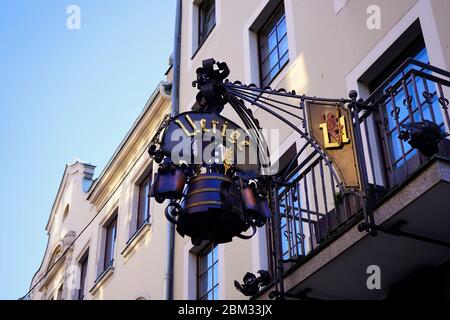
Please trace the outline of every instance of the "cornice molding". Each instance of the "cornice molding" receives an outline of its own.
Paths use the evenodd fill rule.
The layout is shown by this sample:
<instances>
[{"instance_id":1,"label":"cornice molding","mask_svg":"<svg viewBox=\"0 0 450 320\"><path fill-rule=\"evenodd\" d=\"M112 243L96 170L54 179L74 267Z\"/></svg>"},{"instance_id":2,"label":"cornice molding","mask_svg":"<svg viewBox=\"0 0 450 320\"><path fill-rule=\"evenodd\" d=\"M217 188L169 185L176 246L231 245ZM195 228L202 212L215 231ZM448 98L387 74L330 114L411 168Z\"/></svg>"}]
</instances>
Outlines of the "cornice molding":
<instances>
[{"instance_id":1,"label":"cornice molding","mask_svg":"<svg viewBox=\"0 0 450 320\"><path fill-rule=\"evenodd\" d=\"M88 200L98 208L102 207L109 197L109 196L120 184L128 172L130 165L137 161L143 150L146 149L152 138L153 133L157 130L159 124L170 108L170 100L166 97L160 94L158 89L153 99L150 99L148 104L141 115L137 120L132 128L120 145L115 153L112 157L109 163L91 188Z\"/></svg>"}]
</instances>

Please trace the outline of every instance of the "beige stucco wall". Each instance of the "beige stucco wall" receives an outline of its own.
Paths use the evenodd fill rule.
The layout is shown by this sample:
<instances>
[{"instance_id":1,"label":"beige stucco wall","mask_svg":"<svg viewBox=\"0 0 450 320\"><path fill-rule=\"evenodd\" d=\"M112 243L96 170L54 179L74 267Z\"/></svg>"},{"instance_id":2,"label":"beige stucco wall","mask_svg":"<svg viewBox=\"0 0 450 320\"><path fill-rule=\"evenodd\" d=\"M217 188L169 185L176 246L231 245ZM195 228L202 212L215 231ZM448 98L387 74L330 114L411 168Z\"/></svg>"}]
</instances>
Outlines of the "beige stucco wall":
<instances>
[{"instance_id":1,"label":"beige stucco wall","mask_svg":"<svg viewBox=\"0 0 450 320\"><path fill-rule=\"evenodd\" d=\"M63 299L76 299L80 273L79 261L89 247L89 258L86 289L86 299L136 299L140 297L147 299L163 299L163 282L165 249L165 238L167 222L162 212L164 207L152 201L150 226L144 230L142 240L133 242L131 248L127 244L134 231L138 192L136 185L137 181L149 167L153 166L147 152L147 147L162 119L170 111L170 100L156 90L154 96L146 107L143 114L106 169L95 183L90 192L85 192L82 187L83 172L87 170L92 173L94 168L79 162L68 166L62 180L61 187L50 218L48 228L49 242L42 266L33 279L32 286L47 272L52 253L69 230L79 237L63 259L46 278L31 293L32 299L49 299L55 296L60 284L64 282ZM95 282L102 270L104 234L103 227L106 221L118 207L117 235L114 259L114 271L105 283L96 287ZM71 204L69 213L63 222L65 204ZM62 247L67 249L74 239L70 238ZM87 226L86 230L82 231Z\"/></svg>"},{"instance_id":2,"label":"beige stucco wall","mask_svg":"<svg viewBox=\"0 0 450 320\"><path fill-rule=\"evenodd\" d=\"M274 81L272 87L281 87L310 95L337 97L347 97L349 89L358 89L358 72L371 64L395 39L395 34L416 17L424 19L424 33L432 64L445 68L450 64L450 23L448 19L450 5L447 0L349 0L336 15L334 0L285 0L290 60L288 64ZM136 193L135 182L151 162L145 150L161 118L170 108L170 99L158 95L140 118L137 129L119 149L113 160L89 194L82 191L80 183L83 176L80 163L68 167L74 172L68 176L68 184L61 190L62 196L56 200L49 231L49 244L42 267L35 279L44 273L52 251L69 230L77 234L98 213L85 233L76 242L70 259L76 262L89 245L90 251L87 290L91 289L98 274L101 254L101 223L119 206L118 235L113 276L93 295L89 294L88 299L135 299L141 296L148 299L162 299L166 248L167 222L163 213L164 205L153 205L151 225L144 240L126 260L122 253L131 234L130 226L135 210ZM258 82L254 34L249 29L269 0L216 0L216 26L195 56L192 36L196 22L192 18L194 9L192 0L183 0L180 111L189 111L195 101L196 89L190 86L203 59L211 58L227 62L231 70L230 80L240 80L246 83ZM241 280L247 271L255 272L267 265L263 230L251 241L238 240L219 246L219 298L224 299L245 299L234 289L233 280ZM183 239L177 235L175 249L174 295L176 299L195 298L195 271L189 251L192 246L188 238ZM280 148L285 149L296 140L288 128L259 110L254 112L263 127L280 129ZM378 5L381 9L382 29L370 30L365 26L368 15L366 11L369 5ZM57 274L44 289L32 291L35 299L47 298L58 288ZM63 223L61 218L65 203L70 203L70 214ZM224 116L236 121L236 117L228 110L224 110ZM65 292L65 298L71 298L71 292ZM65 270L61 267L59 278L63 276Z\"/></svg>"}]
</instances>

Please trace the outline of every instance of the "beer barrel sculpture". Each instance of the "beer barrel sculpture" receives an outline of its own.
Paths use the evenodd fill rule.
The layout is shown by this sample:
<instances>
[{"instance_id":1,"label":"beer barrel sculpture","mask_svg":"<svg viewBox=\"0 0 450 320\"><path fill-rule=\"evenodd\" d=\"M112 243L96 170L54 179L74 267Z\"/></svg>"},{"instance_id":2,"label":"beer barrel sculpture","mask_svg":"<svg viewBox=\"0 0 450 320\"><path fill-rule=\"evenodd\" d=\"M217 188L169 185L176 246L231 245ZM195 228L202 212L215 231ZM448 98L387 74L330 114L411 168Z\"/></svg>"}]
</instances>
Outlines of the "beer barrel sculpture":
<instances>
[{"instance_id":1,"label":"beer barrel sculpture","mask_svg":"<svg viewBox=\"0 0 450 320\"><path fill-rule=\"evenodd\" d=\"M249 229L249 227L253 227L252 223L244 213L242 197L239 188L230 177L221 173L212 171L207 173L197 175L189 181L185 198L182 202L178 213L177 230L181 236L187 235L191 237L194 243L198 243L202 240L210 240L218 243L222 243L231 241L233 236L238 236Z\"/></svg>"},{"instance_id":2,"label":"beer barrel sculpture","mask_svg":"<svg viewBox=\"0 0 450 320\"><path fill-rule=\"evenodd\" d=\"M203 240L212 241L216 243L228 243L235 237L249 239L254 235L258 227L262 227L270 217L267 195L258 194L256 183L251 183L242 179L235 174L231 176L224 173L215 166L209 166L205 172L192 173L184 164L180 166L167 162L161 165L151 187L150 195L159 203L170 201L164 213L170 222L176 224L178 233L182 236L190 236L194 245L199 245Z\"/></svg>"},{"instance_id":3,"label":"beer barrel sculpture","mask_svg":"<svg viewBox=\"0 0 450 320\"><path fill-rule=\"evenodd\" d=\"M151 186L150 197L154 197L158 203L168 202L165 212L167 219L176 225L177 231L182 237L187 236L191 238L194 245L198 245L204 240L219 243L228 243L235 237L243 239L249 239L255 234L258 227L264 226L270 216L267 193L264 187L263 178L252 178L234 166L227 167L225 164L201 165L174 164L170 157L157 155L159 149L152 146L149 150L150 155L155 159L160 159L159 167Z\"/></svg>"}]
</instances>

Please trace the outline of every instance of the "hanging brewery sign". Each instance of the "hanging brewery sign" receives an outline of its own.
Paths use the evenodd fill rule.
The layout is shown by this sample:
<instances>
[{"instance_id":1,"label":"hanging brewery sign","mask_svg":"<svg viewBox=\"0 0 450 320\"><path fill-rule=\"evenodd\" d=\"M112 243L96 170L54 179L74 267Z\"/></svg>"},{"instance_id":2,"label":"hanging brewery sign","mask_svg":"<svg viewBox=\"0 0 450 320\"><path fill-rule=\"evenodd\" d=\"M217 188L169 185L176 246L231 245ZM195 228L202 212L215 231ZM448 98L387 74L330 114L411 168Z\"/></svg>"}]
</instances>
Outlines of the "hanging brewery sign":
<instances>
[{"instance_id":1,"label":"hanging brewery sign","mask_svg":"<svg viewBox=\"0 0 450 320\"><path fill-rule=\"evenodd\" d=\"M349 122L351 118L350 113L343 105L332 105L310 102L306 104L308 119L308 123L310 134L332 160L343 183L348 188L360 188L360 183L357 168L356 155L355 150L353 145L354 141L351 126Z\"/></svg>"},{"instance_id":2,"label":"hanging brewery sign","mask_svg":"<svg viewBox=\"0 0 450 320\"><path fill-rule=\"evenodd\" d=\"M361 186L357 167L351 114L345 106L355 100L335 99L324 99L297 95L295 91L289 92L282 88L275 90L268 87L262 89L253 84L244 85L238 81L231 83L227 78L230 72L226 64L208 58L197 71L197 78L192 85L198 89L195 110L171 117L166 117L149 145L149 154L159 166L151 187L150 196L160 203L168 200L165 212L167 219L175 225L180 236L189 236L195 246L206 240L218 243L230 242L235 237L249 240L271 217L269 202L270 190L286 185L285 174L271 173L268 148L258 120L254 117L252 109L246 106L245 101L263 110L283 121L306 139L308 144L330 165L330 172L340 191ZM286 111L274 103L298 109L296 105L267 98L266 94L298 99L305 104L310 136L274 110ZM243 127L220 115L226 104L233 109Z\"/></svg>"}]
</instances>

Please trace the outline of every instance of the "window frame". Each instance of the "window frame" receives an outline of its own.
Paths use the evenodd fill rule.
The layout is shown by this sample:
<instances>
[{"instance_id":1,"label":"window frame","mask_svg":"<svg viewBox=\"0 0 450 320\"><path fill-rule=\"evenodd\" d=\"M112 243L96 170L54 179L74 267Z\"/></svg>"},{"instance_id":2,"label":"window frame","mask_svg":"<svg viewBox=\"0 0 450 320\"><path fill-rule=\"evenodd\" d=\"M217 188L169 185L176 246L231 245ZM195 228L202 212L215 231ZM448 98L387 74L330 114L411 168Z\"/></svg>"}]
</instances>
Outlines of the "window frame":
<instances>
[{"instance_id":1,"label":"window frame","mask_svg":"<svg viewBox=\"0 0 450 320\"><path fill-rule=\"evenodd\" d=\"M256 33L256 37L258 56L258 61L259 81L262 88L269 86L278 76L281 72L288 64L290 60L289 53L290 52L289 45L287 22L286 12L285 10L284 1L281 1L275 8L262 25ZM261 34L267 27L273 18L279 13L281 9L283 13L280 17L279 20L275 22L273 32L275 32L276 40L276 44L272 51L269 51L267 56L263 60L262 55L262 38ZM276 50L277 52L277 61L275 65L271 68L264 77L263 70L263 65L270 57L270 55ZM283 20L286 25L286 31L280 39L278 37L278 28L280 24ZM283 55L280 54L279 47L281 43L285 38L288 43L287 50ZM271 77L270 74L278 65L279 70ZM281 62L284 57L288 57L283 64ZM268 40L270 34L266 36ZM266 83L266 79L271 79L269 80Z\"/></svg>"},{"instance_id":2,"label":"window frame","mask_svg":"<svg viewBox=\"0 0 450 320\"><path fill-rule=\"evenodd\" d=\"M385 89L397 81L401 74L393 75L405 62L409 57L423 62L427 64L431 63L429 44L425 40L425 35L421 19L415 18L406 29L402 29L395 38L382 48L376 47L377 51L376 58L365 63L360 73L354 75L357 84L365 94L365 99L369 98L372 102L377 103L385 94ZM436 111L434 101L429 105L419 98L419 102L414 98L412 105L412 113L404 114L400 112L397 120L391 114L393 105L391 101L384 103L382 110L374 121L383 124L386 120L386 125L374 127L373 131L378 150L376 153L381 165L377 170L380 174L381 183L384 187L391 188L404 182L408 175L408 171L420 164L422 155L408 144L398 139L399 129L396 124L401 125L409 120L416 119L419 115L418 102L422 111L427 110L439 126L445 126L445 121L437 121L442 115L440 107ZM398 106L398 100L402 95L396 95L394 102ZM405 83L407 87L411 86L411 80L407 79ZM407 108L400 107L400 111L407 111ZM432 96L436 96L429 87ZM405 66L405 71L412 66ZM425 60L420 60L426 56ZM411 93L410 88L407 89Z\"/></svg>"},{"instance_id":3,"label":"window frame","mask_svg":"<svg viewBox=\"0 0 450 320\"><path fill-rule=\"evenodd\" d=\"M114 262L114 258L116 248L117 230L118 215L116 210L112 217L104 227L105 229L104 255L103 258L103 272L107 270L108 268L113 266ZM112 230L114 231L114 235L110 237L111 241L110 247L109 245L108 247L109 242L109 238L111 230ZM114 224L114 228L110 228L113 226ZM107 261L108 259L109 257L109 261Z\"/></svg>"},{"instance_id":4,"label":"window frame","mask_svg":"<svg viewBox=\"0 0 450 320\"><path fill-rule=\"evenodd\" d=\"M84 300L86 293L87 275L88 271L89 255L89 250L88 248L79 261L80 271L80 285L79 290L77 296L77 300Z\"/></svg>"},{"instance_id":5,"label":"window frame","mask_svg":"<svg viewBox=\"0 0 450 320\"><path fill-rule=\"evenodd\" d=\"M214 298L210 301L218 300L218 293L215 297L214 291L219 288L219 276L217 273L217 279L215 279L214 274L214 267L219 267L219 262L218 245L214 243L209 243L197 254L196 261L197 266L196 279L196 283L197 289L196 296L197 300L209 300L204 298L207 298L211 292ZM204 292L201 292L202 287L201 285L201 281L205 276L208 277L208 272L212 272L212 288ZM202 263L202 259L208 259L208 255L212 252L212 262L211 266L206 268L205 270L201 270Z\"/></svg>"},{"instance_id":6,"label":"window frame","mask_svg":"<svg viewBox=\"0 0 450 320\"><path fill-rule=\"evenodd\" d=\"M217 11L216 0L214 0L214 23L209 32L205 35L202 40L200 36L201 32L201 5L205 0L200 1L194 1L194 5L193 3L195 13L192 19L192 23L194 31L192 34L192 51L191 60L194 59L197 54L212 32L215 28L217 23Z\"/></svg>"},{"instance_id":7,"label":"window frame","mask_svg":"<svg viewBox=\"0 0 450 320\"><path fill-rule=\"evenodd\" d=\"M153 170L149 170L151 171L146 175L144 177L138 184L138 200L136 220L136 232L138 232L144 225L150 221L151 213L151 199L149 196L151 185L153 182ZM147 212L142 216L141 200L144 184L147 189L147 195L146 204Z\"/></svg>"},{"instance_id":8,"label":"window frame","mask_svg":"<svg viewBox=\"0 0 450 320\"><path fill-rule=\"evenodd\" d=\"M216 24L217 21L216 16L216 0L202 0L198 5L198 30L197 34L198 38L198 48L200 48L214 28ZM205 20L203 15L204 11L204 7L205 7L207 2L212 2L212 6L213 16L212 16L214 20L213 24L210 30L203 34L203 28Z\"/></svg>"}]
</instances>

